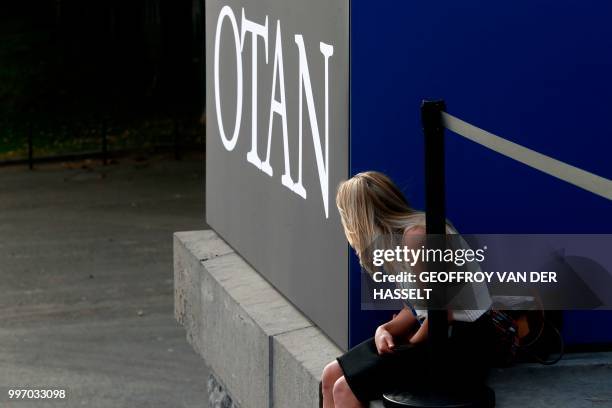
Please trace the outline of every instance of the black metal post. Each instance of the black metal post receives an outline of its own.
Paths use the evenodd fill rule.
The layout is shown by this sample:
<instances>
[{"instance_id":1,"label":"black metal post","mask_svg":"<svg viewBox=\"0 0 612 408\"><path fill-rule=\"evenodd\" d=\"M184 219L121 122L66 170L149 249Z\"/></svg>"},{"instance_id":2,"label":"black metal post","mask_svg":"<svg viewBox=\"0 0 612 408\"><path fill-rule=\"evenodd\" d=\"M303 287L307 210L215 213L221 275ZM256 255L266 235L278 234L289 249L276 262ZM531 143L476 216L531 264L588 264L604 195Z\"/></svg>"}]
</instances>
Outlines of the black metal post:
<instances>
[{"instance_id":1,"label":"black metal post","mask_svg":"<svg viewBox=\"0 0 612 408\"><path fill-rule=\"evenodd\" d=\"M425 180L426 184L425 188L426 208L426 228L428 234L445 234L446 219L445 186L445 150L444 135L445 129L442 120L442 114L446 109L445 101L423 101L421 108L421 119L424 133L425 157Z\"/></svg>"},{"instance_id":2,"label":"black metal post","mask_svg":"<svg viewBox=\"0 0 612 408\"><path fill-rule=\"evenodd\" d=\"M483 384L474 383L471 387L460 389L453 385L460 379L450 377L449 364L453 364L449 354L447 345L449 329L446 293L445 286L440 284L432 287L432 294L428 304L428 369L427 388L412 392L403 392L383 394L384 407L395 408L407 407L416 408L490 408L495 406L494 392ZM426 245L428 249L446 249L445 159L444 126L441 113L447 110L444 101L423 101L421 108L421 117L425 141L425 191L426 213ZM439 272L446 270L442 259L436 259L427 263L427 270Z\"/></svg>"},{"instance_id":3,"label":"black metal post","mask_svg":"<svg viewBox=\"0 0 612 408\"><path fill-rule=\"evenodd\" d=\"M445 245L446 219L445 190L445 166L444 129L441 113L446 109L444 101L423 101L421 108L421 117L424 135L425 155L425 196L427 244L428 248L443 249ZM432 378L440 378L442 368L445 343L448 336L448 328L447 313L445 309L444 288L440 285L434 288L428 312L430 365ZM430 262L427 270L436 271L443 271L444 266L443 262Z\"/></svg>"},{"instance_id":4,"label":"black metal post","mask_svg":"<svg viewBox=\"0 0 612 408\"><path fill-rule=\"evenodd\" d=\"M28 146L28 161L29 169L32 170L33 168L33 126L32 122L28 122L28 134L27 138Z\"/></svg>"},{"instance_id":5,"label":"black metal post","mask_svg":"<svg viewBox=\"0 0 612 408\"><path fill-rule=\"evenodd\" d=\"M103 117L102 122L101 130L102 144L102 155L103 165L107 166L108 160L108 151L107 130L107 119Z\"/></svg>"}]
</instances>

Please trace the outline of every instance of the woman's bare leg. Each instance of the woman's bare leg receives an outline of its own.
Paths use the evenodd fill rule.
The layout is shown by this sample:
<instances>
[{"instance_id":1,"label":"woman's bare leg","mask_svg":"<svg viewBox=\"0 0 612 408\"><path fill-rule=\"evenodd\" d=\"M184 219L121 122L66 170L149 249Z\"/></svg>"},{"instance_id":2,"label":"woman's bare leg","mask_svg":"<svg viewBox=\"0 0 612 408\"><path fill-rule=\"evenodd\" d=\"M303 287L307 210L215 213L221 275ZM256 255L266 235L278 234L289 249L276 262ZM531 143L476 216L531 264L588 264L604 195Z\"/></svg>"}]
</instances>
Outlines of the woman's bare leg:
<instances>
[{"instance_id":1,"label":"woman's bare leg","mask_svg":"<svg viewBox=\"0 0 612 408\"><path fill-rule=\"evenodd\" d=\"M333 391L334 385L339 378L343 376L342 370L335 359L334 361L330 363L324 368L321 379L322 384L323 404L323 408L335 408L333 397Z\"/></svg>"},{"instance_id":2,"label":"woman's bare leg","mask_svg":"<svg viewBox=\"0 0 612 408\"><path fill-rule=\"evenodd\" d=\"M348 384L344 376L343 376L338 379L334 385L333 390L333 396L335 408L366 408L366 405L359 401L353 393Z\"/></svg>"}]
</instances>

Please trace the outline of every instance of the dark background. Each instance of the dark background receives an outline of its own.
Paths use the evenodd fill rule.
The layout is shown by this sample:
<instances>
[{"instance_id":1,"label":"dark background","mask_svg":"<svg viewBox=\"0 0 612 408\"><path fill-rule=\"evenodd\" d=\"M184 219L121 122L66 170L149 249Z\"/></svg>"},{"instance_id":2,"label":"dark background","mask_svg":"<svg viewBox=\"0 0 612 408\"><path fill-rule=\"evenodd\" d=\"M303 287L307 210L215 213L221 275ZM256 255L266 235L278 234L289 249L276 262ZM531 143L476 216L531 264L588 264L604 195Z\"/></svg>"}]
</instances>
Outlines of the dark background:
<instances>
[{"instance_id":1,"label":"dark background","mask_svg":"<svg viewBox=\"0 0 612 408\"><path fill-rule=\"evenodd\" d=\"M27 134L32 133L35 157L100 150L102 127L107 127L109 150L132 148L143 149L176 144L177 134L181 145L189 147L201 143L204 121L203 0L141 0L119 1L31 0L0 5L0 161L26 157L27 153Z\"/></svg>"}]
</instances>

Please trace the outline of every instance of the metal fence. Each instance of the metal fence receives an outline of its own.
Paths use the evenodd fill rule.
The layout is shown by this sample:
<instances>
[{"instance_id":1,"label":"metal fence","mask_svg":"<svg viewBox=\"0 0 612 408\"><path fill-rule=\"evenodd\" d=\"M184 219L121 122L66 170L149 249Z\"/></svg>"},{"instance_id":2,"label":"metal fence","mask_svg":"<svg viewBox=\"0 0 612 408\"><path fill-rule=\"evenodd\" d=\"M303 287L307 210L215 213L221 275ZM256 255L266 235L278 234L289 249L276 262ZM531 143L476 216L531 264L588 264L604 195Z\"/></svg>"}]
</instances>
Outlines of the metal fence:
<instances>
[{"instance_id":1,"label":"metal fence","mask_svg":"<svg viewBox=\"0 0 612 408\"><path fill-rule=\"evenodd\" d=\"M37 163L95 158L106 164L115 157L132 154L144 155L162 152L171 153L179 160L184 152L204 150L204 122L198 118L184 116L164 117L157 117L126 120L116 119L112 117L82 118L75 120L59 120L40 122L34 120L26 121L10 130L0 146L0 166L15 165L28 165L31 169Z\"/></svg>"}]
</instances>

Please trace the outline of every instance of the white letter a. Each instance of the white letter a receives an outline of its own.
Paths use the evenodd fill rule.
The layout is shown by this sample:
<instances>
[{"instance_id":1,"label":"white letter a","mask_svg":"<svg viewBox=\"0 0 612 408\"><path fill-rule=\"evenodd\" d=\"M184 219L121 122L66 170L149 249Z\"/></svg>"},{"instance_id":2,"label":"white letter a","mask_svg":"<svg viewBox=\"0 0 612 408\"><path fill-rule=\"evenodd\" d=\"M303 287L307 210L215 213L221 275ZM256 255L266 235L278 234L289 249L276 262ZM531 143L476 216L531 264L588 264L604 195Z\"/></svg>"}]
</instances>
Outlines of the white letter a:
<instances>
[{"instance_id":1,"label":"white letter a","mask_svg":"<svg viewBox=\"0 0 612 408\"><path fill-rule=\"evenodd\" d=\"M275 113L279 115L281 119L283 141L285 170L281 180L283 185L295 192L295 184L291 178L290 169L290 161L288 141L287 118L283 58L280 21L277 21L277 28L276 33L272 88L270 106L269 127L268 134L267 153L266 158L262 165L261 170L273 177L273 170L270 164L270 159L271 145L274 117ZM277 81L279 85L280 100L275 100Z\"/></svg>"}]
</instances>

